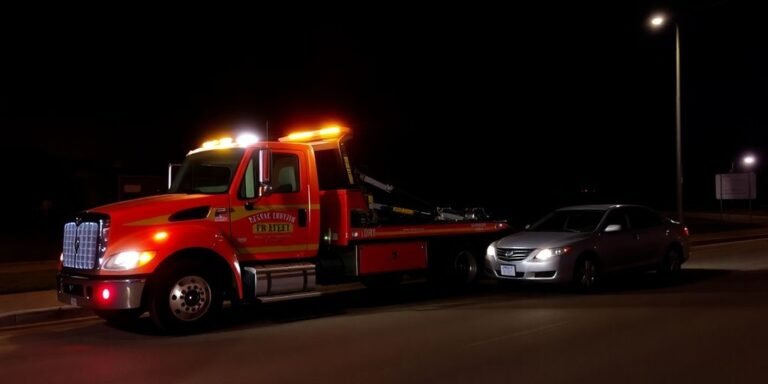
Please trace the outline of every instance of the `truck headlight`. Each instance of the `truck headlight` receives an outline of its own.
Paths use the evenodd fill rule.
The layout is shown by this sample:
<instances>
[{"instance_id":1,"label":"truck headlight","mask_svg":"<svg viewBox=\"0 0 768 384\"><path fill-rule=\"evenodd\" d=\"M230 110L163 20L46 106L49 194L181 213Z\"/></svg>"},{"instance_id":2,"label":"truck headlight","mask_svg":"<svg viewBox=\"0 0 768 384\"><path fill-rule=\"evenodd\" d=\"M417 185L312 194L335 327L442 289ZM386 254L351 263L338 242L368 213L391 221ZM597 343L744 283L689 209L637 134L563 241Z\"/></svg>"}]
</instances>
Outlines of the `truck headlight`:
<instances>
[{"instance_id":1,"label":"truck headlight","mask_svg":"<svg viewBox=\"0 0 768 384\"><path fill-rule=\"evenodd\" d=\"M571 247L559 247L555 248L548 248L540 249L532 259L532 261L545 261L557 256L565 254L571 250Z\"/></svg>"},{"instance_id":2,"label":"truck headlight","mask_svg":"<svg viewBox=\"0 0 768 384\"><path fill-rule=\"evenodd\" d=\"M128 270L143 266L151 261L157 253L154 251L125 251L127 252L122 252L109 256L101 267L106 270Z\"/></svg>"}]
</instances>

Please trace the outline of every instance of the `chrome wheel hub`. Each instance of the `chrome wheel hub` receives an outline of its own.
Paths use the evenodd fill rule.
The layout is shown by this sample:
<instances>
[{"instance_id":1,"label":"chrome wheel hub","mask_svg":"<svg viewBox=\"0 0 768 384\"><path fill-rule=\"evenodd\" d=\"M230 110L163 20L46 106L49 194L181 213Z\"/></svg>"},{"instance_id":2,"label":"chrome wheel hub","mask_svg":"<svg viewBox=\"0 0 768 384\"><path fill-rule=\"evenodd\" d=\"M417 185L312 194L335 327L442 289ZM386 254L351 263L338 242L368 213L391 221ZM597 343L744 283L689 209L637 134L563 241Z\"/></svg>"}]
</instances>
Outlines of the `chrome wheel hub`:
<instances>
[{"instance_id":1,"label":"chrome wheel hub","mask_svg":"<svg viewBox=\"0 0 768 384\"><path fill-rule=\"evenodd\" d=\"M211 288L207 281L201 277L197 276L187 276L178 280L172 287L168 298L171 312L177 319L184 321L191 321L196 320L203 316L207 312L210 307L211 297Z\"/></svg>"}]
</instances>

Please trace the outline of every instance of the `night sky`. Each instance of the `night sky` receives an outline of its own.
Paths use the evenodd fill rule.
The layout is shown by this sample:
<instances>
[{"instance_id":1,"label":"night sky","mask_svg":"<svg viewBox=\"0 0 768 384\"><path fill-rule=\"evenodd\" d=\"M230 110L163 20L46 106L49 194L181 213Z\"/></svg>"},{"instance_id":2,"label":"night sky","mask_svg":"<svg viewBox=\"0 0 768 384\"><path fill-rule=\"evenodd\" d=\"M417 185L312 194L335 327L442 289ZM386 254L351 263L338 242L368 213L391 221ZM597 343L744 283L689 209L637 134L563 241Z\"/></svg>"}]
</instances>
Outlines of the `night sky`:
<instances>
[{"instance_id":1,"label":"night sky","mask_svg":"<svg viewBox=\"0 0 768 384\"><path fill-rule=\"evenodd\" d=\"M3 15L0 124L8 142L3 154L5 195L15 199L11 212L17 217L38 218L43 200L50 200L55 217L116 199L117 175L164 175L168 161L180 161L187 151L209 138L250 124L263 138L268 120L270 137L332 121L340 122L356 131L350 152L358 169L441 205L486 207L498 216L521 222L561 205L588 202L635 202L675 210L674 34L671 28L653 33L647 27L647 17L654 8L672 10L681 30L683 89L683 140L686 207L715 209L714 174L728 171L733 160L750 150L767 163L768 54L761 12L726 0L665 3L627 2L621 5L561 5L543 2L537 5L400 7L369 4L357 8L309 9L274 12L262 9L187 9L170 12L114 10L8 11ZM758 169L758 204L764 204L765 186L764 166Z\"/></svg>"}]
</instances>

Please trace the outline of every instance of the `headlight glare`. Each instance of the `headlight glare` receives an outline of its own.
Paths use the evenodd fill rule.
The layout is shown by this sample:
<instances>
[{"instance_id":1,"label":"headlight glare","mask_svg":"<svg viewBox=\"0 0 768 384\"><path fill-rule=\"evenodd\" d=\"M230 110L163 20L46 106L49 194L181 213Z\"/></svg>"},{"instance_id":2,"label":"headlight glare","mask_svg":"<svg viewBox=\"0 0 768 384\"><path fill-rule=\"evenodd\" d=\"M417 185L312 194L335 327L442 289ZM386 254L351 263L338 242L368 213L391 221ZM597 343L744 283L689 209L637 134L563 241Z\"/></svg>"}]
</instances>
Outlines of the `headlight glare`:
<instances>
[{"instance_id":1,"label":"headlight glare","mask_svg":"<svg viewBox=\"0 0 768 384\"><path fill-rule=\"evenodd\" d=\"M104 264L103 269L110 270L128 270L143 266L152 260L157 252L151 251L127 251L115 254L109 257Z\"/></svg>"},{"instance_id":2,"label":"headlight glare","mask_svg":"<svg viewBox=\"0 0 768 384\"><path fill-rule=\"evenodd\" d=\"M570 251L572 247L558 247L556 248L546 248L539 250L537 254L534 256L533 260L540 261L545 261L550 259L553 257L562 255Z\"/></svg>"}]
</instances>

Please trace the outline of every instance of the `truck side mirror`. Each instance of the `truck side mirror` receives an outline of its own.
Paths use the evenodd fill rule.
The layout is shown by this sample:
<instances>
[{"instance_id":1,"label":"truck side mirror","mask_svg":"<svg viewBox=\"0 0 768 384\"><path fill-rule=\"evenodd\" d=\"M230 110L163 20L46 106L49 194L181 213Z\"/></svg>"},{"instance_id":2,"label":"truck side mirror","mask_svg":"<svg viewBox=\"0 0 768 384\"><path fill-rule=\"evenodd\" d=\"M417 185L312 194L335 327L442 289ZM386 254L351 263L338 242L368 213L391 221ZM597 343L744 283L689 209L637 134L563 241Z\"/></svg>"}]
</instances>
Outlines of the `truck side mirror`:
<instances>
[{"instance_id":1,"label":"truck side mirror","mask_svg":"<svg viewBox=\"0 0 768 384\"><path fill-rule=\"evenodd\" d=\"M271 178L271 151L268 149L259 149L259 196L265 196L270 195L272 191Z\"/></svg>"}]
</instances>

